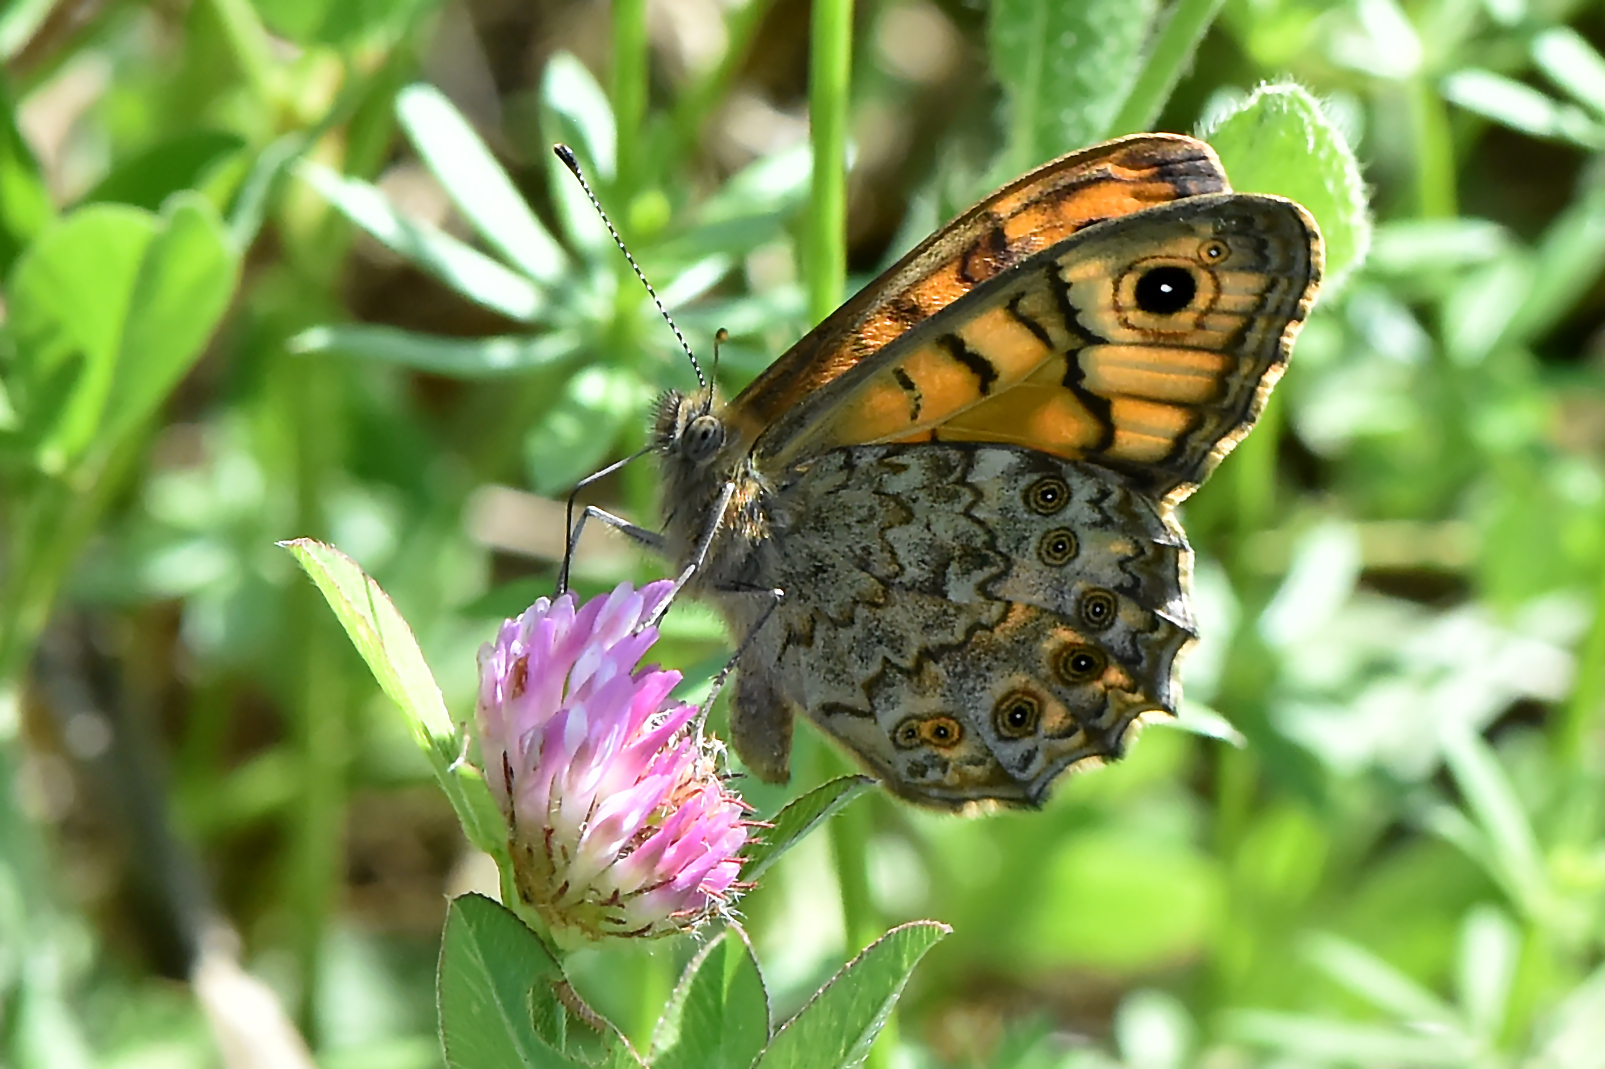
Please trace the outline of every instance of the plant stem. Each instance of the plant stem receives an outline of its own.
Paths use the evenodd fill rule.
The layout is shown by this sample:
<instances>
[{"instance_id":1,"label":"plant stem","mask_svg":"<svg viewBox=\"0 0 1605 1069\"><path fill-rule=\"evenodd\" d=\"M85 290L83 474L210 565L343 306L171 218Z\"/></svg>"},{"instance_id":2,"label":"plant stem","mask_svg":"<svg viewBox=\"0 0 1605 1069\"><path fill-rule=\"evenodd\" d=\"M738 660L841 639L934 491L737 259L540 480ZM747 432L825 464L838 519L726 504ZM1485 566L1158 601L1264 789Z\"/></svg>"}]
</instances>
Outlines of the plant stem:
<instances>
[{"instance_id":1,"label":"plant stem","mask_svg":"<svg viewBox=\"0 0 1605 1069\"><path fill-rule=\"evenodd\" d=\"M610 88L616 126L617 171L613 183L614 202L623 218L618 223L629 233L629 210L633 197L647 186L644 128L648 101L648 74L651 60L646 18L646 0L613 0L611 82ZM634 361L640 368L648 350L639 343L640 309L645 296L624 256L614 258L617 283L609 339L617 352L637 354ZM652 466L636 464L626 468L622 477L626 487L626 499L638 514L647 514L652 503ZM645 429L632 424L623 433L624 440L614 445L622 453L634 452L644 443Z\"/></svg>"},{"instance_id":2,"label":"plant stem","mask_svg":"<svg viewBox=\"0 0 1605 1069\"><path fill-rule=\"evenodd\" d=\"M834 310L842 298L846 274L846 148L851 58L853 0L815 0L812 13L809 100L810 132L813 161L811 198L805 261L810 319L817 323Z\"/></svg>"},{"instance_id":3,"label":"plant stem","mask_svg":"<svg viewBox=\"0 0 1605 1069\"><path fill-rule=\"evenodd\" d=\"M643 128L647 106L650 53L646 21L646 0L613 0L612 39L611 96L617 131L617 172L615 180L619 204L626 205L637 190L642 164Z\"/></svg>"},{"instance_id":4,"label":"plant stem","mask_svg":"<svg viewBox=\"0 0 1605 1069\"><path fill-rule=\"evenodd\" d=\"M885 925L873 901L869 876L869 846L873 824L873 806L880 800L872 795L855 800L833 816L826 826L840 896L843 929L847 956L854 956L883 934ZM889 1015L864 1064L869 1069L888 1069L896 1042L896 1018ZM817 742L815 767L823 771L822 781L861 771L833 747Z\"/></svg>"},{"instance_id":5,"label":"plant stem","mask_svg":"<svg viewBox=\"0 0 1605 1069\"><path fill-rule=\"evenodd\" d=\"M1434 83L1423 77L1405 85L1416 147L1415 211L1420 218L1452 218L1458 214L1453 144L1446 106Z\"/></svg>"},{"instance_id":6,"label":"plant stem","mask_svg":"<svg viewBox=\"0 0 1605 1069\"><path fill-rule=\"evenodd\" d=\"M689 152L709 115L720 101L724 99L746 60L750 44L774 0L749 0L744 6L729 14L726 20L727 46L716 67L701 76L680 98L673 109L671 124L678 144L676 155L683 156Z\"/></svg>"},{"instance_id":7,"label":"plant stem","mask_svg":"<svg viewBox=\"0 0 1605 1069\"><path fill-rule=\"evenodd\" d=\"M811 322L819 322L832 312L842 299L846 275L846 147L850 94L853 0L815 0L812 11L810 66L810 130L813 159L810 213L805 268ZM849 807L830 822L830 838L842 901L843 921L850 952L856 952L880 933L870 896L867 870L868 814L862 805ZM890 1063L895 1025L890 1018L864 1063L867 1069L886 1069Z\"/></svg>"},{"instance_id":8,"label":"plant stem","mask_svg":"<svg viewBox=\"0 0 1605 1069\"><path fill-rule=\"evenodd\" d=\"M79 467L56 478L38 477L24 486L9 485L5 491L17 503L8 519L9 558L0 587L0 682L14 684L21 677L52 611L66 571L93 532L111 499L123 489L130 472L142 457L145 432L139 430L114 443L96 447L95 456Z\"/></svg>"},{"instance_id":9,"label":"plant stem","mask_svg":"<svg viewBox=\"0 0 1605 1069\"><path fill-rule=\"evenodd\" d=\"M843 926L849 956L857 953L881 935L883 926L871 896L868 869L868 853L871 825L870 799L866 798L848 806L831 819L828 826L833 859L841 898ZM895 1017L889 1016L865 1063L866 1069L887 1069L895 1043L896 1027ZM831 753L831 759L845 771L855 771L839 756Z\"/></svg>"},{"instance_id":10,"label":"plant stem","mask_svg":"<svg viewBox=\"0 0 1605 1069\"><path fill-rule=\"evenodd\" d=\"M301 982L297 1021L315 1048L316 1008L319 1002L322 952L342 870L348 742L346 723L348 689L335 622L310 584L300 584L292 603L294 659L299 668L298 689L292 701L292 734L301 767L303 788L290 817L287 889L295 924L293 941ZM281 399L288 424L296 428L297 529L321 535L328 529L323 507L328 472L336 469L338 449L330 433L346 424L339 411L337 376L331 366L281 362Z\"/></svg>"},{"instance_id":11,"label":"plant stem","mask_svg":"<svg viewBox=\"0 0 1605 1069\"><path fill-rule=\"evenodd\" d=\"M805 262L810 318L817 323L840 303L845 280L846 144L851 52L852 0L815 0L812 11L810 69L810 132L813 157L811 196ZM856 937L863 904L867 903L867 884L863 879L863 836L841 815L829 825L842 891L844 917L850 942Z\"/></svg>"},{"instance_id":12,"label":"plant stem","mask_svg":"<svg viewBox=\"0 0 1605 1069\"><path fill-rule=\"evenodd\" d=\"M861 802L845 808L832 819L829 826L833 859L836 866L842 904L843 919L849 954L856 953L881 934L879 921L870 895L867 862L870 825L866 804ZM845 763L837 759L845 771L850 771Z\"/></svg>"},{"instance_id":13,"label":"plant stem","mask_svg":"<svg viewBox=\"0 0 1605 1069\"><path fill-rule=\"evenodd\" d=\"M1234 529L1235 550L1240 565L1244 563L1252 535L1268 526L1275 503L1277 454L1281 435L1283 405L1278 394L1271 395L1253 432L1239 444L1230 463L1235 502Z\"/></svg>"},{"instance_id":14,"label":"plant stem","mask_svg":"<svg viewBox=\"0 0 1605 1069\"><path fill-rule=\"evenodd\" d=\"M1225 0L1177 0L1167 22L1155 41L1148 60L1106 133L1109 138L1151 129L1174 89L1189 67L1198 46Z\"/></svg>"},{"instance_id":15,"label":"plant stem","mask_svg":"<svg viewBox=\"0 0 1605 1069\"><path fill-rule=\"evenodd\" d=\"M281 102L282 94L277 91L278 70L273 57L273 41L255 7L246 0L210 0L209 4L220 27L234 62L260 102L276 106Z\"/></svg>"},{"instance_id":16,"label":"plant stem","mask_svg":"<svg viewBox=\"0 0 1605 1069\"><path fill-rule=\"evenodd\" d=\"M1592 623L1578 651L1574 687L1562 711L1554 741L1554 756L1562 766L1580 771L1600 756L1589 752L1588 742L1605 710L1605 556L1598 563ZM1601 515L1601 523L1605 525L1605 514Z\"/></svg>"},{"instance_id":17,"label":"plant stem","mask_svg":"<svg viewBox=\"0 0 1605 1069\"><path fill-rule=\"evenodd\" d=\"M50 612L65 562L77 547L67 545L69 540L51 535L58 532L73 503L71 491L57 479L39 482L34 492L14 510L10 535L11 546L3 594L0 598L0 680L13 684L22 674Z\"/></svg>"}]
</instances>

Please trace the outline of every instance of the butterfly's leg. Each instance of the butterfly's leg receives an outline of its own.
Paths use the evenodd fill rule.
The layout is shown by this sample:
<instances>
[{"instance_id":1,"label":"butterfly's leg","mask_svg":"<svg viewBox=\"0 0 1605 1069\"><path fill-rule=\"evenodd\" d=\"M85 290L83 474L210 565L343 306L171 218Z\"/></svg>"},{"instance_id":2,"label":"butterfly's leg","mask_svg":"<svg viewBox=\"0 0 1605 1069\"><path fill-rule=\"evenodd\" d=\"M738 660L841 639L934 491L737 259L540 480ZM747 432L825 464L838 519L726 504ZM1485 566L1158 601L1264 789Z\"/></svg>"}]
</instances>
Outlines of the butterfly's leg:
<instances>
[{"instance_id":1,"label":"butterfly's leg","mask_svg":"<svg viewBox=\"0 0 1605 1069\"><path fill-rule=\"evenodd\" d=\"M609 527L620 532L642 546L660 554L664 551L663 537L659 534L641 527L595 506L588 506L570 531L560 574L558 594L560 595L568 590L569 571L574 549L587 521L594 518L601 521Z\"/></svg>"},{"instance_id":2,"label":"butterfly's leg","mask_svg":"<svg viewBox=\"0 0 1605 1069\"><path fill-rule=\"evenodd\" d=\"M766 595L771 601L756 623L748 632L723 668L717 673L712 682L709 693L703 706L703 717L710 710L743 655L749 648L782 601L785 595L782 589L759 590L748 587L739 588L739 592L748 592ZM733 593L737 588L731 588Z\"/></svg>"},{"instance_id":3,"label":"butterfly's leg","mask_svg":"<svg viewBox=\"0 0 1605 1069\"><path fill-rule=\"evenodd\" d=\"M669 594L650 617L641 624L638 630L657 626L685 585L701 567L708 553L715 536L722 525L725 513L736 491L736 482L727 481L711 514L711 518L691 560L676 579Z\"/></svg>"},{"instance_id":4,"label":"butterfly's leg","mask_svg":"<svg viewBox=\"0 0 1605 1069\"><path fill-rule=\"evenodd\" d=\"M652 447L647 447L580 480L568 496L566 503L566 543L558 583L558 595L567 592L571 564L577 542L586 520L593 515L649 548L662 552L662 539L657 534L635 526L602 510L589 506L576 525L574 514L577 498L582 490L649 452Z\"/></svg>"},{"instance_id":5,"label":"butterfly's leg","mask_svg":"<svg viewBox=\"0 0 1605 1069\"><path fill-rule=\"evenodd\" d=\"M747 769L766 782L783 784L789 777L789 759L795 710L774 688L771 676L761 668L750 665L736 677L729 722L731 744ZM775 650L775 643L763 637L766 624L785 597L784 590L743 587L724 588L728 591L768 596L769 604L744 637L735 652L715 678L702 708L704 718L714 704L734 669L759 646L758 663L762 663Z\"/></svg>"}]
</instances>

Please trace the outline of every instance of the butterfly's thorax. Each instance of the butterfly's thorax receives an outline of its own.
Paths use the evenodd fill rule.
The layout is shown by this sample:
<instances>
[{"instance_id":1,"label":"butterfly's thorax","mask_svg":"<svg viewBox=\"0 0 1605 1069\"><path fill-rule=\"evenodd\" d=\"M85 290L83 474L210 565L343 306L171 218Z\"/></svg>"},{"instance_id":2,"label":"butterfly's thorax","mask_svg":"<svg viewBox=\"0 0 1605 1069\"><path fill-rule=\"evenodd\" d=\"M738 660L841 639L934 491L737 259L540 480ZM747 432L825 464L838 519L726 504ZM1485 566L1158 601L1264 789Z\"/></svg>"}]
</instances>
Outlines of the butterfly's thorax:
<instances>
[{"instance_id":1,"label":"butterfly's thorax","mask_svg":"<svg viewBox=\"0 0 1605 1069\"><path fill-rule=\"evenodd\" d=\"M705 557L687 585L693 593L767 590L773 586L775 539L781 524L771 489L752 461L750 441L724 419L716 399L708 392L686 395L672 390L660 399L653 433L662 471L665 554L681 569L693 561L704 539L710 539ZM718 445L699 450L691 435L700 420L702 426L717 426ZM728 485L732 493L721 514L717 512Z\"/></svg>"}]
</instances>

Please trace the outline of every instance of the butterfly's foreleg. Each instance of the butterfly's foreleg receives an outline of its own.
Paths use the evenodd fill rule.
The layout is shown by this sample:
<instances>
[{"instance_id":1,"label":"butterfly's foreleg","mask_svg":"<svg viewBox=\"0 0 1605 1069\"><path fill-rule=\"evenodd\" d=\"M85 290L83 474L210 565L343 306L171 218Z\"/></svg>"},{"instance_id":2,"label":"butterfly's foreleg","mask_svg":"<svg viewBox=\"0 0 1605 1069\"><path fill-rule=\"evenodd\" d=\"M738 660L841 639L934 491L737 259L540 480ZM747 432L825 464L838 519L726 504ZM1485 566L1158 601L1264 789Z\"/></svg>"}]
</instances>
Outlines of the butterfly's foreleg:
<instances>
[{"instance_id":1,"label":"butterfly's foreleg","mask_svg":"<svg viewBox=\"0 0 1605 1069\"><path fill-rule=\"evenodd\" d=\"M582 490L651 451L649 446L580 480L568 495L565 516L566 538L558 585L558 595L567 592L573 555L586 521L594 516L648 548L661 553L663 549L663 538L656 533L639 527L593 506L588 506L576 524L574 515L577 499Z\"/></svg>"},{"instance_id":2,"label":"butterfly's foreleg","mask_svg":"<svg viewBox=\"0 0 1605 1069\"><path fill-rule=\"evenodd\" d=\"M578 521L570 528L559 578L559 595L567 591L572 559L581 534L587 521L594 518L646 548L661 554L665 548L662 536L658 533L638 526L620 517L595 506L587 506Z\"/></svg>"},{"instance_id":3,"label":"butterfly's foreleg","mask_svg":"<svg viewBox=\"0 0 1605 1069\"><path fill-rule=\"evenodd\" d=\"M690 561L676 579L669 594L650 617L641 624L641 628L654 627L659 623L683 588L702 566L736 491L736 483L728 480L724 485L705 530Z\"/></svg>"}]
</instances>

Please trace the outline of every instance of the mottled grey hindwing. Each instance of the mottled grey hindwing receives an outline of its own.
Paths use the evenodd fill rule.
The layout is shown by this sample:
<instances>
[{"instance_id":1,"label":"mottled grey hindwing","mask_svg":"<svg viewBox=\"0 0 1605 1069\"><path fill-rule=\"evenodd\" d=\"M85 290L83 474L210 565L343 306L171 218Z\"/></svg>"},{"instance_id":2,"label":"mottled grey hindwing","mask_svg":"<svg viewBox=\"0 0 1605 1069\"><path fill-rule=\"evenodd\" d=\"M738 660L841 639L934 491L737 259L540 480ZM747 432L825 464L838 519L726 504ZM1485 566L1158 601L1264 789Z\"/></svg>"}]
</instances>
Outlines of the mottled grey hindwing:
<instances>
[{"instance_id":1,"label":"mottled grey hindwing","mask_svg":"<svg viewBox=\"0 0 1605 1069\"><path fill-rule=\"evenodd\" d=\"M784 601L748 646L740 667L768 709L735 709L738 723L775 718L775 702L806 715L853 750L897 792L918 802L956 807L981 798L1037 805L1060 772L1086 759L1119 754L1127 728L1143 711L1173 711L1180 695L1174 677L1177 656L1194 635L1185 592L1191 557L1179 528L1161 507L1112 471L1008 445L922 444L849 447L833 450L795 469L774 491L772 544L760 582L786 591Z\"/></svg>"}]
</instances>

